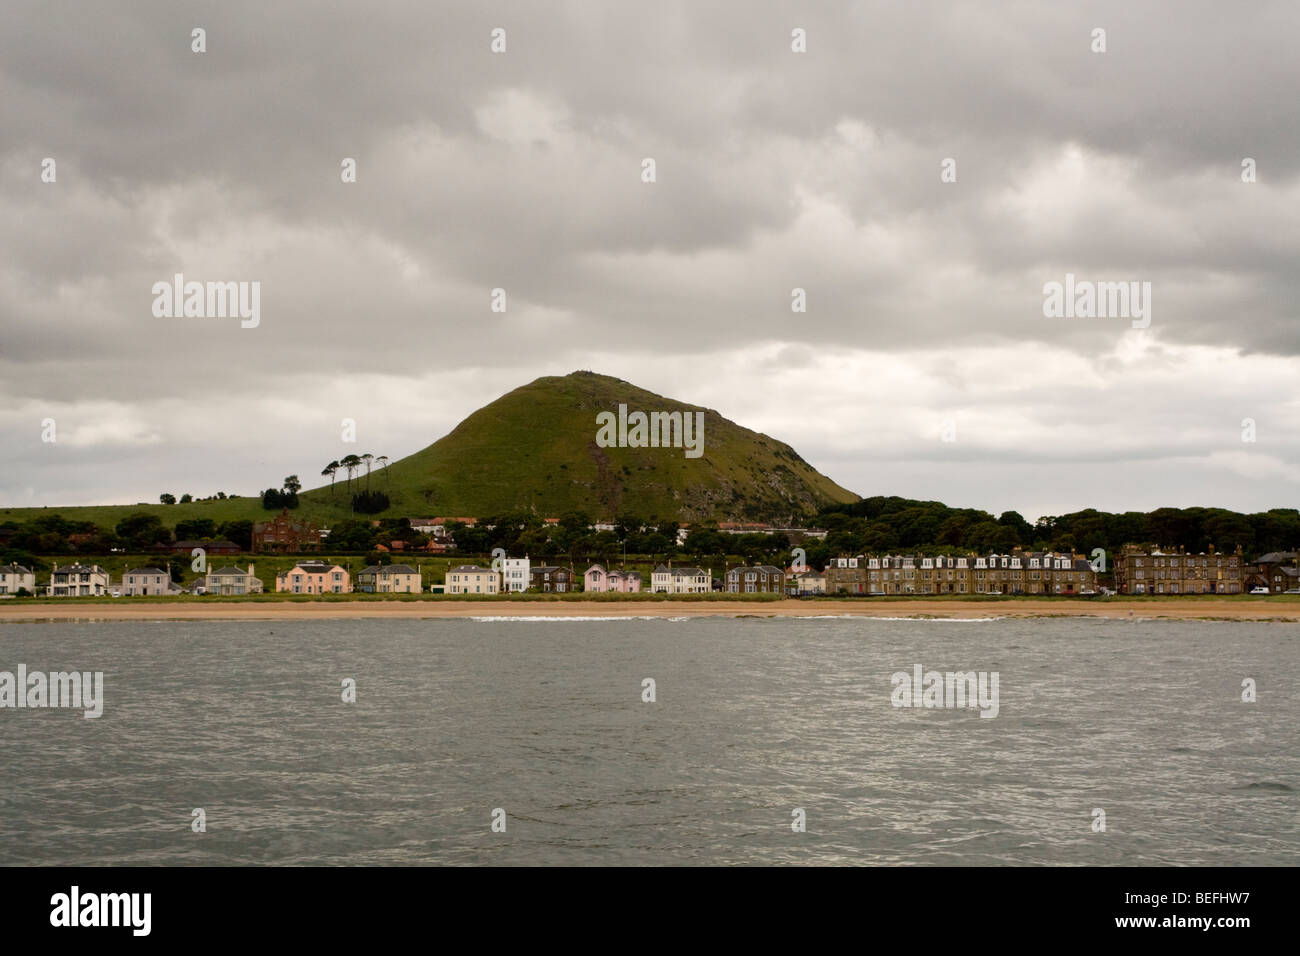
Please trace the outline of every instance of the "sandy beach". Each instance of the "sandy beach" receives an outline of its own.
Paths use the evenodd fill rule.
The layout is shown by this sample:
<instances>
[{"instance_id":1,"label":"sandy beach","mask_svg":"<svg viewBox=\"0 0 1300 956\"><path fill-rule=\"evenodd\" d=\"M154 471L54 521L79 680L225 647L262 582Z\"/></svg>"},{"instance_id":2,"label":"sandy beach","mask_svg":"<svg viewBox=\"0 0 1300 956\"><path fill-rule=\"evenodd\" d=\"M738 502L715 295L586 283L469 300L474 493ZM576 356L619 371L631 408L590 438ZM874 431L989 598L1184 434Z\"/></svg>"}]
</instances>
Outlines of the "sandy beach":
<instances>
[{"instance_id":1,"label":"sandy beach","mask_svg":"<svg viewBox=\"0 0 1300 956\"><path fill-rule=\"evenodd\" d=\"M0 621L225 620L310 620L367 618L585 617L590 618L655 617L798 617L843 616L885 618L996 618L1079 617L1300 622L1300 602L1254 604L1239 600L1194 599L1159 601L1109 602L1063 601L839 600L760 602L719 602L681 601L646 602L516 601L466 602L456 601L256 602L152 604L114 603L80 603L72 599L62 603L32 604L0 603Z\"/></svg>"}]
</instances>

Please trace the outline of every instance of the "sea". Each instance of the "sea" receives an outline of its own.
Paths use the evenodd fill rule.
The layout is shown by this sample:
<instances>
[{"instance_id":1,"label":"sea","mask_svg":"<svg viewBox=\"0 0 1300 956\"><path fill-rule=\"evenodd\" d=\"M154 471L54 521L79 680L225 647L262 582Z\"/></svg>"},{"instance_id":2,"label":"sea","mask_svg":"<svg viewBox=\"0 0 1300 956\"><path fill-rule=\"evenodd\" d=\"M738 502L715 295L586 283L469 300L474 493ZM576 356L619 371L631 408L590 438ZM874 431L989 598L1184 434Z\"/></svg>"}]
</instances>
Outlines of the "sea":
<instances>
[{"instance_id":1,"label":"sea","mask_svg":"<svg viewBox=\"0 0 1300 956\"><path fill-rule=\"evenodd\" d=\"M102 715L91 719L79 708L0 707L0 865L221 865L1295 865L1300 852L1300 627L1278 623L1076 619L892 620L850 618L515 619L0 623L0 670L103 672ZM996 708L947 692L913 694L930 673L980 673Z\"/></svg>"}]
</instances>

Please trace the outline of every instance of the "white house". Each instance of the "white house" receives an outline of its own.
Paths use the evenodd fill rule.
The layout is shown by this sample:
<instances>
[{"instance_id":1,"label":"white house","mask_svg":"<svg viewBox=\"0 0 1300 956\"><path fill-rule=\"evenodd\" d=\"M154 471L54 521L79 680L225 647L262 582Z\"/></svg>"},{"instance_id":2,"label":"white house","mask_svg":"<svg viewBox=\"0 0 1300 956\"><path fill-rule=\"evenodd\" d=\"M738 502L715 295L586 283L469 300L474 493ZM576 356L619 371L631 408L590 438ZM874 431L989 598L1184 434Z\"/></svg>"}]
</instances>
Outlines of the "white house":
<instances>
[{"instance_id":1,"label":"white house","mask_svg":"<svg viewBox=\"0 0 1300 956\"><path fill-rule=\"evenodd\" d=\"M675 568L659 565L652 573L652 592L657 593L682 594L689 593L709 593L712 589L711 569L705 570L697 567Z\"/></svg>"},{"instance_id":2,"label":"white house","mask_svg":"<svg viewBox=\"0 0 1300 956\"><path fill-rule=\"evenodd\" d=\"M531 565L529 558L526 554L523 558L504 558L502 563L503 575L503 590L508 593L526 591L530 585Z\"/></svg>"},{"instance_id":3,"label":"white house","mask_svg":"<svg viewBox=\"0 0 1300 956\"><path fill-rule=\"evenodd\" d=\"M26 589L30 594L35 594L35 576L32 570L18 564L0 566L0 595L15 595L19 589Z\"/></svg>"},{"instance_id":4,"label":"white house","mask_svg":"<svg viewBox=\"0 0 1300 956\"><path fill-rule=\"evenodd\" d=\"M468 526L476 525L476 519L464 517L460 518L435 517L433 518L412 518L408 519L413 530L428 535L438 541L450 541L451 537L446 526L448 522L458 521Z\"/></svg>"},{"instance_id":5,"label":"white house","mask_svg":"<svg viewBox=\"0 0 1300 956\"><path fill-rule=\"evenodd\" d=\"M50 596L63 597L92 596L101 596L107 593L110 582L109 572L97 565L86 566L80 564L66 565L61 567L56 564L53 568L48 592Z\"/></svg>"},{"instance_id":6,"label":"white house","mask_svg":"<svg viewBox=\"0 0 1300 956\"><path fill-rule=\"evenodd\" d=\"M168 572L155 567L145 567L127 571L123 574L120 589L121 596L165 595L175 593Z\"/></svg>"}]
</instances>

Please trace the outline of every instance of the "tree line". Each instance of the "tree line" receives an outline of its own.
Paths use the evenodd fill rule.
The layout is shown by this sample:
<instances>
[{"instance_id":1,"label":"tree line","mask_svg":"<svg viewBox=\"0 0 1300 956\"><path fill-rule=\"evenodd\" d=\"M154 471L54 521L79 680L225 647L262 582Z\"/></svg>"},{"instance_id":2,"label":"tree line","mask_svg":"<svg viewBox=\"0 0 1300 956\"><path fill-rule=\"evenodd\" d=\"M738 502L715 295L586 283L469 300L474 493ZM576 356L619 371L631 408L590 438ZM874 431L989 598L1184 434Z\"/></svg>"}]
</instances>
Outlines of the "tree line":
<instances>
[{"instance_id":1,"label":"tree line","mask_svg":"<svg viewBox=\"0 0 1300 956\"><path fill-rule=\"evenodd\" d=\"M1098 547L1113 555L1127 544L1148 544L1170 549L1234 551L1239 544L1249 560L1265 552L1293 550L1300 544L1300 511L1282 508L1249 515L1213 508L1164 508L1149 512L1106 513L1091 509L1029 522L1016 512L991 513L896 497L876 497L825 509L804 523L827 530L826 539L802 542L809 565L822 568L829 558L844 554L925 552L951 554L1008 552L1014 549L1067 551L1089 555ZM500 547L509 554L574 563L593 561L617 567L626 556L664 560L684 558L716 567L737 556L750 564L790 565L792 542L785 534L732 534L721 531L715 522L695 522L683 544L678 544L679 523L654 516L618 515L611 530L594 530L590 514L573 510L551 525L532 512L510 512L482 518L474 526L452 521L445 526L461 555L485 556ZM218 523L209 518L183 519L169 529L158 516L136 513L123 518L113 528L103 528L90 521L65 519L56 512L23 522L0 522L0 563L31 564L33 554L106 554L115 549L139 553L180 541L230 540L243 551L250 551L253 522L244 519ZM408 551L423 549L431 537L411 528L408 518L352 519L336 521L325 546L331 553L367 553L401 540Z\"/></svg>"},{"instance_id":2,"label":"tree line","mask_svg":"<svg viewBox=\"0 0 1300 956\"><path fill-rule=\"evenodd\" d=\"M996 516L980 510L951 508L938 502L879 496L825 508L814 521L829 532L824 545L830 553L895 553L920 549L940 553L1006 553L1013 549L1069 551L1090 555L1098 547L1113 555L1127 544L1144 544L1199 553L1213 546L1220 552L1231 552L1240 546L1248 559L1270 551L1294 550L1300 543L1300 509L1274 509L1250 515L1217 508L1162 508L1149 512L1107 513L1092 508L1057 516L1044 516L1032 524L1013 510Z\"/></svg>"},{"instance_id":3,"label":"tree line","mask_svg":"<svg viewBox=\"0 0 1300 956\"><path fill-rule=\"evenodd\" d=\"M352 511L365 514L378 514L390 508L391 479L387 466L390 459L385 455L376 456L370 453L359 455L350 455L338 460L331 460L321 472L322 477L330 477L330 496L333 500L336 475L340 470L346 473L347 489ZM380 465L388 493L377 489L371 490L371 471L374 464ZM357 490L353 491L353 478L364 466L365 472L365 488L361 490L359 474L356 480Z\"/></svg>"}]
</instances>

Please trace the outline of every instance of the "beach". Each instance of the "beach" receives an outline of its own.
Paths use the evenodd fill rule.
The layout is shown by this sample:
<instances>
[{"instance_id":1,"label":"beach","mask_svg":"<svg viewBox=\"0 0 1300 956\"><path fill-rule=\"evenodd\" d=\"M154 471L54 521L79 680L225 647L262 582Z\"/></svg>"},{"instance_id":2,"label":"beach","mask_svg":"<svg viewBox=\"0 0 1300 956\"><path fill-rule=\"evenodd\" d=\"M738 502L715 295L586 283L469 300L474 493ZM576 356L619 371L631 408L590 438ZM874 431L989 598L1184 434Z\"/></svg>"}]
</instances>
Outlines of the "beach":
<instances>
[{"instance_id":1,"label":"beach","mask_svg":"<svg viewBox=\"0 0 1300 956\"><path fill-rule=\"evenodd\" d=\"M1079 617L1190 620L1271 621L1300 622L1300 602L1248 602L1237 599L1172 599L1164 601L1046 601L1039 599L984 601L906 599L791 600L764 602L720 601L439 601L279 601L155 603L66 601L36 604L0 602L0 621L230 620L326 620L380 618L533 618L838 617L962 619Z\"/></svg>"}]
</instances>

